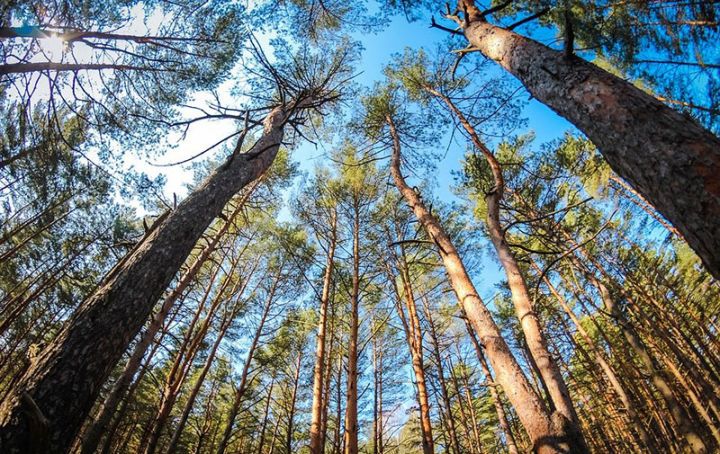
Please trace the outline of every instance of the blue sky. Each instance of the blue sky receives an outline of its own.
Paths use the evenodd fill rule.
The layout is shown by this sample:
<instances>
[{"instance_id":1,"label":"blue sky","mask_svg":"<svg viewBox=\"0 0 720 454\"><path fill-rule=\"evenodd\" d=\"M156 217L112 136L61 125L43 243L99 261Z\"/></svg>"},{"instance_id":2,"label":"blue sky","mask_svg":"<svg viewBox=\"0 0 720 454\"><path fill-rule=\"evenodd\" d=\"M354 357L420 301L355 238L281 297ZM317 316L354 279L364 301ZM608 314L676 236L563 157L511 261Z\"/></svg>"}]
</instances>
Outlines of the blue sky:
<instances>
[{"instance_id":1,"label":"blue sky","mask_svg":"<svg viewBox=\"0 0 720 454\"><path fill-rule=\"evenodd\" d=\"M396 16L383 31L376 33L353 33L352 38L360 42L364 49L357 65L358 75L355 82L369 88L377 81L384 80L383 69L392 58L393 54L401 53L406 47L432 49L446 37L446 33L429 27L429 17L409 23L403 16ZM236 127L232 122L215 122L204 122L190 128L186 137L181 140L177 134L171 136L167 142L176 144L159 157L148 159L145 150L138 150L135 159L130 160L129 164L153 177L162 174L167 178L165 197L171 201L175 192L180 198L187 194L186 185L192 181L192 172L189 165L170 167L159 167L153 164L181 161L235 131ZM454 183L452 172L460 169L460 162L467 146L461 135L456 135L453 141L448 133L438 147L447 151L441 161L437 163L437 171L434 175L434 196L446 202L457 200L450 189ZM536 145L562 136L564 132L573 128L570 124L539 102L530 99L522 115L528 119L528 126L524 132L533 131L536 136ZM481 296L489 303L497 291L495 285L505 277L490 253L485 252L483 256L480 272L474 277ZM315 145L305 142L293 151L293 158L303 171L310 172L319 164L323 163L331 146L326 144ZM553 32L548 30L538 30L536 26L532 33L549 41L554 38ZM281 219L289 221L290 215L286 205L280 212ZM206 95L198 94L194 104L201 105L206 101ZM221 91L229 96L230 81ZM269 37L265 36L259 39L266 46L269 42ZM292 194L292 189L285 194L285 202ZM477 53L468 58L482 58ZM503 70L496 66L498 73ZM523 96L527 96L522 89Z\"/></svg>"}]
</instances>

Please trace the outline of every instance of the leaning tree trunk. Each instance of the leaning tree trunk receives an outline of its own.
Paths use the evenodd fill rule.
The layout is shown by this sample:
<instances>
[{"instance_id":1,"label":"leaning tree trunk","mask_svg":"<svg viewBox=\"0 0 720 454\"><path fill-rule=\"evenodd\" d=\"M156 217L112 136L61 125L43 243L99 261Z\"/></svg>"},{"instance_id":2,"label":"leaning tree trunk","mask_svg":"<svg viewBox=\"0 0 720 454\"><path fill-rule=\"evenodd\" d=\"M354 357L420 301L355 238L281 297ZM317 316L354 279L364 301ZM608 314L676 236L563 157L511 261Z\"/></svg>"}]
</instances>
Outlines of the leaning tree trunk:
<instances>
[{"instance_id":1,"label":"leaning tree trunk","mask_svg":"<svg viewBox=\"0 0 720 454\"><path fill-rule=\"evenodd\" d=\"M583 452L562 425L561 421L554 420L546 413L538 396L533 389L502 336L489 311L478 294L456 249L444 229L425 206L419 195L405 181L400 171L400 139L391 116L387 116L386 120L393 140L393 150L391 166L391 174L398 189L432 240L436 244L454 291L468 318L486 350L499 382L508 396L529 436L536 451L540 454L566 452Z\"/></svg>"},{"instance_id":2,"label":"leaning tree trunk","mask_svg":"<svg viewBox=\"0 0 720 454\"><path fill-rule=\"evenodd\" d=\"M487 193L485 198L487 209L486 222L489 236L506 275L513 305L528 347L529 353L537 367L538 372L547 389L554 408L567 419L568 424L578 441L584 442L579 418L573 405L569 391L556 362L549 351L544 331L530 296L525 278L517 260L505 238L506 232L500 220L500 207L504 197L505 183L501 164L489 148L481 141L474 128L450 98L431 88L426 88L429 92L444 102L453 113L467 133L475 147L482 153L491 170L494 183L493 189Z\"/></svg>"},{"instance_id":3,"label":"leaning tree trunk","mask_svg":"<svg viewBox=\"0 0 720 454\"><path fill-rule=\"evenodd\" d=\"M273 162L282 141L287 112L279 106L270 112L264 122L263 134L247 154L234 154L196 190L151 229L143 240L105 278L94 294L84 301L51 345L39 356L10 396L0 405L0 449L4 452L65 452L71 445L109 374L149 316L153 307L212 220L220 214L226 204L238 191L261 175Z\"/></svg>"},{"instance_id":4,"label":"leaning tree trunk","mask_svg":"<svg viewBox=\"0 0 720 454\"><path fill-rule=\"evenodd\" d=\"M81 450L81 454L91 454L96 451L102 437L107 431L108 425L122 397L129 386L147 350L175 303L189 285L195 278L198 272L210 256L216 249L220 241L233 223L261 179L258 179L242 196L232 213L213 236L209 243L198 255L179 281L177 285L165 298L160 308L135 346L123 371L98 410L97 415L83 435Z\"/></svg>"},{"instance_id":5,"label":"leaning tree trunk","mask_svg":"<svg viewBox=\"0 0 720 454\"><path fill-rule=\"evenodd\" d=\"M720 155L720 139L689 117L674 110L630 83L578 57L555 50L511 31L483 21L471 1L464 0L470 12L464 34L471 45L519 79L532 96L572 123L594 143L616 173L622 177L676 227L715 277L720 278Z\"/></svg>"}]
</instances>

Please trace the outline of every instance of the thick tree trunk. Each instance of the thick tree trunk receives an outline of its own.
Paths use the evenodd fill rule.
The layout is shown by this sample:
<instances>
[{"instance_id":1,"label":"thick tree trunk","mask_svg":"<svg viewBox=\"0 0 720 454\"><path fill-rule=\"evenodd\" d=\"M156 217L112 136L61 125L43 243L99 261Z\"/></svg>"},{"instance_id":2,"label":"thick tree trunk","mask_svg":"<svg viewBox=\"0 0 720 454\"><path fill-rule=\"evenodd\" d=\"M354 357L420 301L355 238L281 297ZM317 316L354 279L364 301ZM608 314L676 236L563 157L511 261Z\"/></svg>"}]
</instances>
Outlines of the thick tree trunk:
<instances>
[{"instance_id":1,"label":"thick tree trunk","mask_svg":"<svg viewBox=\"0 0 720 454\"><path fill-rule=\"evenodd\" d=\"M425 206L420 197L405 181L400 171L400 140L392 118L388 116L386 120L389 126L393 142L393 150L391 172L396 185L422 225L437 246L447 272L449 279L458 299L486 350L497 376L498 382L502 385L532 441L534 448L539 454L565 452L582 452L559 421L553 421L543 408L539 398L534 391L503 338L489 311L479 296L454 245L439 223Z\"/></svg>"},{"instance_id":2,"label":"thick tree trunk","mask_svg":"<svg viewBox=\"0 0 720 454\"><path fill-rule=\"evenodd\" d=\"M323 398L323 386L325 359L325 342L327 322L327 311L330 298L335 250L336 244L337 216L334 211L331 220L331 230L326 262L320 305L320 318L318 324L313 382L313 397L311 415L310 440L310 454L320 454L324 452L323 434L321 429L322 423L322 412L324 407Z\"/></svg>"},{"instance_id":3,"label":"thick tree trunk","mask_svg":"<svg viewBox=\"0 0 720 454\"><path fill-rule=\"evenodd\" d=\"M210 242L198 255L179 281L177 286L167 295L158 311L136 345L123 371L102 404L94 421L85 432L83 436L81 454L91 454L95 452L102 436L106 431L111 418L120 400L127 389L153 339L163 324L167 316L177 300L193 280L202 266L213 252L241 210L261 179L257 179L238 202L235 209L212 238Z\"/></svg>"},{"instance_id":4,"label":"thick tree trunk","mask_svg":"<svg viewBox=\"0 0 720 454\"><path fill-rule=\"evenodd\" d=\"M360 272L359 268L360 260L359 252L360 220L359 203L356 197L354 201L353 240L352 288L350 297L351 313L348 354L348 365L346 399L345 430L344 435L345 447L344 454L358 454L358 448L358 342L359 320L359 288Z\"/></svg>"},{"instance_id":5,"label":"thick tree trunk","mask_svg":"<svg viewBox=\"0 0 720 454\"><path fill-rule=\"evenodd\" d=\"M153 307L212 220L219 215L226 204L238 191L257 178L272 164L281 143L287 114L282 108L276 108L265 118L263 134L248 154L234 154L198 188L152 229L140 244L107 275L95 293L84 301L54 341L40 356L27 372L12 394L0 406L0 450L10 453L42 451L47 452L63 452L69 449L102 386L121 356L147 319Z\"/></svg>"},{"instance_id":6,"label":"thick tree trunk","mask_svg":"<svg viewBox=\"0 0 720 454\"><path fill-rule=\"evenodd\" d=\"M720 139L691 118L676 111L631 84L578 57L569 56L508 30L473 18L463 32L470 44L519 79L533 96L580 129L598 148L613 169L675 226L700 257L711 274L720 279L720 178Z\"/></svg>"}]
</instances>

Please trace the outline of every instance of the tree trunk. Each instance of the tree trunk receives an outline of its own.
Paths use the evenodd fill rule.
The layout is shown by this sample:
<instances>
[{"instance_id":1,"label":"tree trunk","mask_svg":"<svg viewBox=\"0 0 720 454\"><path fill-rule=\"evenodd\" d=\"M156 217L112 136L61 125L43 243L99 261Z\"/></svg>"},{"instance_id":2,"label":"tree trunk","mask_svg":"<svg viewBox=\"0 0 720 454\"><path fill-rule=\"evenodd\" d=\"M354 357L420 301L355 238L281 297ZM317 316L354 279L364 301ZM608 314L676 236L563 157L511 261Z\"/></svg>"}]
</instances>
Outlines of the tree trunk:
<instances>
[{"instance_id":1,"label":"tree trunk","mask_svg":"<svg viewBox=\"0 0 720 454\"><path fill-rule=\"evenodd\" d=\"M592 275L588 275L589 279L598 290L605 306L605 310L609 312L615 320L627 341L651 377L651 381L663 398L677 426L681 436L683 436L694 453L701 454L706 453L707 449L703 441L695 431L689 418L684 409L677 400L665 376L657 366L640 337L613 299L605 285Z\"/></svg>"},{"instance_id":2,"label":"tree trunk","mask_svg":"<svg viewBox=\"0 0 720 454\"><path fill-rule=\"evenodd\" d=\"M568 420L566 423L579 443L584 443L580 422L572 402L569 391L558 366L550 353L540 320L531 300L525 279L518 263L505 238L505 232L500 219L500 206L504 197L505 184L500 163L480 139L475 130L463 114L448 97L429 87L429 92L443 101L454 114L470 137L472 142L485 158L492 172L494 183L492 190L486 194L487 213L486 222L490 238L505 273L511 294L511 298L527 344L529 353L548 392L554 408Z\"/></svg>"},{"instance_id":3,"label":"tree trunk","mask_svg":"<svg viewBox=\"0 0 720 454\"><path fill-rule=\"evenodd\" d=\"M164 300L160 308L136 345L123 371L101 406L95 419L83 436L81 454L91 454L95 452L102 436L106 432L107 426L119 402L136 372L149 346L175 303L195 277L202 266L213 252L239 213L262 178L253 183L238 202L235 209L212 238L208 245L200 252L173 290Z\"/></svg>"},{"instance_id":4,"label":"tree trunk","mask_svg":"<svg viewBox=\"0 0 720 454\"><path fill-rule=\"evenodd\" d=\"M219 328L217 336L211 347L202 369L189 395L179 420L176 424L170 441L166 450L169 453L175 453L183 431L193 407L198 394L202 388L203 384L215 358L217 351L231 324L233 319L236 314L236 309L225 314Z\"/></svg>"},{"instance_id":5,"label":"tree trunk","mask_svg":"<svg viewBox=\"0 0 720 454\"><path fill-rule=\"evenodd\" d=\"M294 419L296 410L297 398L301 366L302 354L302 349L300 349L295 366L295 374L293 380L293 389L291 397L290 407L288 417L288 427L286 435L286 449L288 453L293 453L292 444L293 443Z\"/></svg>"},{"instance_id":6,"label":"tree trunk","mask_svg":"<svg viewBox=\"0 0 720 454\"><path fill-rule=\"evenodd\" d=\"M473 345L487 384L496 412L500 426L504 434L507 447L509 454L517 454L519 453L514 436L509 423L503 406L502 401L496 386L498 386L494 381L480 344L467 318L463 317L467 331Z\"/></svg>"},{"instance_id":7,"label":"tree trunk","mask_svg":"<svg viewBox=\"0 0 720 454\"><path fill-rule=\"evenodd\" d=\"M391 171L396 186L438 249L446 269L451 285L487 352L499 382L503 387L530 437L535 449L539 454L565 452L583 452L583 448L568 434L560 421L554 421L544 410L538 396L534 391L502 336L489 311L479 296L454 245L439 223L425 206L420 197L405 181L400 171L400 140L391 116L386 116L393 142L393 149Z\"/></svg>"},{"instance_id":8,"label":"tree trunk","mask_svg":"<svg viewBox=\"0 0 720 454\"><path fill-rule=\"evenodd\" d=\"M84 301L54 341L40 356L27 372L12 394L0 406L0 442L5 452L63 452L68 450L111 371L149 316L153 307L212 220L220 214L226 204L238 191L257 178L272 164L282 140L287 113L279 106L270 112L264 122L263 134L248 154L234 154L174 210L156 223L146 236L105 278L94 294Z\"/></svg>"},{"instance_id":9,"label":"tree trunk","mask_svg":"<svg viewBox=\"0 0 720 454\"><path fill-rule=\"evenodd\" d=\"M471 45L519 79L532 95L581 130L598 148L615 172L628 182L680 231L713 276L720 279L720 179L720 139L691 118L676 111L631 84L578 57L570 56L515 33L480 20L471 14L469 25L465 27L464 34Z\"/></svg>"},{"instance_id":10,"label":"tree trunk","mask_svg":"<svg viewBox=\"0 0 720 454\"><path fill-rule=\"evenodd\" d=\"M399 272L399 276L403 287L401 292L396 283L396 278L387 266L387 275L393 286L396 296L396 309L404 329L409 350L417 389L417 396L420 414L420 424L423 454L434 454L434 443L428 391L423 356L423 336L418 315L416 303L404 249L401 243L400 248L400 254L393 257ZM401 303L403 298L408 313L407 317Z\"/></svg>"},{"instance_id":11,"label":"tree trunk","mask_svg":"<svg viewBox=\"0 0 720 454\"><path fill-rule=\"evenodd\" d=\"M429 332L432 345L432 351L436 364L442 400L446 408L448 433L450 440L451 451L453 451L457 454L461 454L461 449L457 434L455 423L455 417L452 410L452 403L449 394L441 355L439 342L433 318L430 312L429 304L424 295L422 298L425 315L429 328Z\"/></svg>"},{"instance_id":12,"label":"tree trunk","mask_svg":"<svg viewBox=\"0 0 720 454\"><path fill-rule=\"evenodd\" d=\"M225 429L217 450L217 454L224 454L230 440L234 426L235 420L238 414L242 400L247 389L250 367L259 344L263 329L273 302L276 289L282 274L282 270L279 270L272 283L267 297L263 311L246 356L239 384L235 391L233 403L228 415Z\"/></svg>"},{"instance_id":13,"label":"tree trunk","mask_svg":"<svg viewBox=\"0 0 720 454\"><path fill-rule=\"evenodd\" d=\"M265 434L269 417L270 405L272 401L272 393L274 388L275 382L275 376L272 376L270 384L264 410L263 422L261 428L259 436L259 441L257 450L257 454L262 454L264 446L265 438Z\"/></svg>"},{"instance_id":14,"label":"tree trunk","mask_svg":"<svg viewBox=\"0 0 720 454\"><path fill-rule=\"evenodd\" d=\"M651 448L653 444L644 428L643 424L635 409L635 405L630 399L614 370L607 361L603 353L596 345L582 325L580 321L562 296L548 278L544 275L544 281L555 298L564 311L572 321L577 331L594 354L594 360L606 376L613 389L622 403L633 428L636 430L644 446ZM536 263L532 260L531 265L539 272L542 272Z\"/></svg>"},{"instance_id":15,"label":"tree trunk","mask_svg":"<svg viewBox=\"0 0 720 454\"><path fill-rule=\"evenodd\" d=\"M337 214L333 212L331 220L331 235L329 243L320 305L320 317L318 325L313 383L313 397L311 415L310 440L310 454L320 454L324 452L323 434L321 430L322 422L322 411L324 407L323 398L323 387L325 356L325 342L327 322L327 313L330 297L336 241L337 223Z\"/></svg>"},{"instance_id":16,"label":"tree trunk","mask_svg":"<svg viewBox=\"0 0 720 454\"><path fill-rule=\"evenodd\" d=\"M359 319L359 265L360 261L359 252L360 221L359 203L356 196L354 201L353 220L352 288L350 297L351 313L348 354L348 366L346 400L345 429L344 437L345 445L345 454L358 454L358 341Z\"/></svg>"}]
</instances>

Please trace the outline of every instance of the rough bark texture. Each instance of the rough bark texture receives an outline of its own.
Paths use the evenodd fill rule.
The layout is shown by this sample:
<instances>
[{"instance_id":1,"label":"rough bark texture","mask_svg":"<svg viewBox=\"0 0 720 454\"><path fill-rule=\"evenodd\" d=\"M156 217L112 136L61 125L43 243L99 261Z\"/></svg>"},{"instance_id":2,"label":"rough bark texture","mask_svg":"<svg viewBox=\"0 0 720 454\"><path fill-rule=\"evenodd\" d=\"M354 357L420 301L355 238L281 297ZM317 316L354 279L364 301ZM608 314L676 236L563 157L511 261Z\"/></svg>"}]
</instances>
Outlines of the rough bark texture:
<instances>
[{"instance_id":1,"label":"rough bark texture","mask_svg":"<svg viewBox=\"0 0 720 454\"><path fill-rule=\"evenodd\" d=\"M323 398L323 386L325 359L325 342L327 322L327 311L330 297L335 250L336 244L337 218L334 212L331 221L331 235L328 250L320 304L320 319L318 323L318 330L316 344L315 361L313 383L313 396L310 433L310 452L313 454L320 454L324 452L323 434L321 429L322 421L322 411L324 407Z\"/></svg>"},{"instance_id":2,"label":"rough bark texture","mask_svg":"<svg viewBox=\"0 0 720 454\"><path fill-rule=\"evenodd\" d=\"M447 272L452 287L459 301L486 351L497 376L497 380L502 386L516 411L532 442L535 449L539 454L565 452L571 452L569 439L559 421L553 421L543 408L539 398L534 391L503 338L489 311L479 296L454 245L439 223L425 206L420 197L405 181L400 171L400 140L391 117L386 118L393 140L393 150L391 172L396 185L422 225L437 246Z\"/></svg>"},{"instance_id":3,"label":"rough bark texture","mask_svg":"<svg viewBox=\"0 0 720 454\"><path fill-rule=\"evenodd\" d=\"M473 21L463 32L473 46L518 78L533 96L580 129L598 148L615 172L628 182L680 231L689 244L698 254L711 274L720 279L720 149L720 139L689 117L678 112L627 82L578 57L565 58L564 54L513 32L482 21Z\"/></svg>"},{"instance_id":4,"label":"rough bark texture","mask_svg":"<svg viewBox=\"0 0 720 454\"><path fill-rule=\"evenodd\" d=\"M155 304L210 223L238 191L261 175L273 162L282 139L286 113L280 107L270 113L264 122L264 133L247 155L238 154L231 158L163 220L158 222L141 243L109 273L94 294L84 301L51 345L39 356L10 396L0 405L0 451L11 453L30 452L40 445L47 452L65 452L71 445L105 381L134 337L148 318ZM38 424L38 414L28 412L34 402L47 424Z\"/></svg>"}]
</instances>

